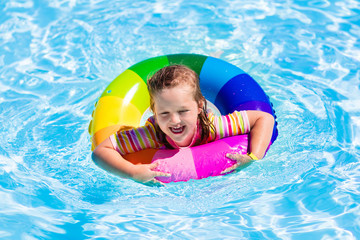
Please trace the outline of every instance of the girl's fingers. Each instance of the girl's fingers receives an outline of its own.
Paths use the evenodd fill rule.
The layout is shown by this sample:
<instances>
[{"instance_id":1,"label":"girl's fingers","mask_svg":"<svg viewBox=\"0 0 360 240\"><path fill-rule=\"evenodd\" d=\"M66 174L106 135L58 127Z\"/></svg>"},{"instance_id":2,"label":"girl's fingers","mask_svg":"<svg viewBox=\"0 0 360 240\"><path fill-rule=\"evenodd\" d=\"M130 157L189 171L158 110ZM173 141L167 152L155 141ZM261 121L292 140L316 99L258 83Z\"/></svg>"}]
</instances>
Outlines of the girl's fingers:
<instances>
[{"instance_id":1,"label":"girl's fingers","mask_svg":"<svg viewBox=\"0 0 360 240\"><path fill-rule=\"evenodd\" d=\"M248 155L239 154L235 154L227 153L226 156L227 158L237 161L237 163L246 163L252 160L251 159Z\"/></svg>"},{"instance_id":2,"label":"girl's fingers","mask_svg":"<svg viewBox=\"0 0 360 240\"><path fill-rule=\"evenodd\" d=\"M154 175L154 177L171 177L171 174L170 173L166 173L157 171L153 171Z\"/></svg>"},{"instance_id":3,"label":"girl's fingers","mask_svg":"<svg viewBox=\"0 0 360 240\"><path fill-rule=\"evenodd\" d=\"M166 186L164 183L155 179L153 179L149 181L143 184L145 184L145 185L153 187L162 187Z\"/></svg>"},{"instance_id":4,"label":"girl's fingers","mask_svg":"<svg viewBox=\"0 0 360 240\"><path fill-rule=\"evenodd\" d=\"M160 186L158 187L165 186L165 184L155 179L153 181L155 186Z\"/></svg>"},{"instance_id":5,"label":"girl's fingers","mask_svg":"<svg viewBox=\"0 0 360 240\"><path fill-rule=\"evenodd\" d=\"M222 171L221 174L229 173L230 172L234 170L240 166L242 164L236 163L238 164L235 164L232 166Z\"/></svg>"},{"instance_id":6,"label":"girl's fingers","mask_svg":"<svg viewBox=\"0 0 360 240\"><path fill-rule=\"evenodd\" d=\"M227 153L226 156L228 158L234 160L236 160L234 154Z\"/></svg>"},{"instance_id":7,"label":"girl's fingers","mask_svg":"<svg viewBox=\"0 0 360 240\"><path fill-rule=\"evenodd\" d=\"M170 177L171 175L170 173L166 173L158 171L152 171L154 175L154 177ZM156 169L157 166L158 168L159 162L155 162L150 164L149 163L150 170Z\"/></svg>"},{"instance_id":8,"label":"girl's fingers","mask_svg":"<svg viewBox=\"0 0 360 240\"><path fill-rule=\"evenodd\" d=\"M226 156L228 158L236 161L236 164L222 171L221 174L229 173L230 172L235 170L239 168L245 167L252 162L252 161L249 156L240 154L235 154L227 153Z\"/></svg>"},{"instance_id":9,"label":"girl's fingers","mask_svg":"<svg viewBox=\"0 0 360 240\"><path fill-rule=\"evenodd\" d=\"M150 164L149 165L150 169L152 170L159 166L159 162L154 162Z\"/></svg>"},{"instance_id":10,"label":"girl's fingers","mask_svg":"<svg viewBox=\"0 0 360 240\"><path fill-rule=\"evenodd\" d=\"M242 161L244 159L244 155L239 154L235 154L227 153L226 156L227 158L240 162L238 161Z\"/></svg>"}]
</instances>

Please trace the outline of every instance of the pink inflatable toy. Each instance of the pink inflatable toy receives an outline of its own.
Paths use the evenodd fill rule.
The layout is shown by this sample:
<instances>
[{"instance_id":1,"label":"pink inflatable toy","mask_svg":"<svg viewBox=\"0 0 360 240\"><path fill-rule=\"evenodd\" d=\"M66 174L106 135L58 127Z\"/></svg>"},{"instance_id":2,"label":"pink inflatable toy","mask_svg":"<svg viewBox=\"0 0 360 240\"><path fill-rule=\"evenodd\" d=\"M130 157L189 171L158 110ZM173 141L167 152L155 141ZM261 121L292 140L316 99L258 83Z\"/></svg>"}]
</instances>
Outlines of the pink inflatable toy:
<instances>
[{"instance_id":1,"label":"pink inflatable toy","mask_svg":"<svg viewBox=\"0 0 360 240\"><path fill-rule=\"evenodd\" d=\"M157 177L158 180L165 183L182 181L186 181L190 179L200 179L208 177L221 175L222 171L236 163L236 162L226 157L226 153L237 153L246 154L248 145L248 135L239 135L222 139L203 145L182 149L162 150L158 150L153 157L153 162L159 162L160 164L155 170L163 172L171 173L171 177Z\"/></svg>"}]
</instances>

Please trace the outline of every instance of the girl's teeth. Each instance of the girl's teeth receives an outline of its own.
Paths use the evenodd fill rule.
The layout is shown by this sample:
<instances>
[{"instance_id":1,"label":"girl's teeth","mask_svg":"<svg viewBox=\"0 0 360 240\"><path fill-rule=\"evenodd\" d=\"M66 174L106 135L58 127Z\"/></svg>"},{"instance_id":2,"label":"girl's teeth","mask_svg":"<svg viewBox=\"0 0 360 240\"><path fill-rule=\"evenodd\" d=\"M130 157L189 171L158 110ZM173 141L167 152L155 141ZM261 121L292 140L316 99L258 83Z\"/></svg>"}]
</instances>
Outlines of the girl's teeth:
<instances>
[{"instance_id":1,"label":"girl's teeth","mask_svg":"<svg viewBox=\"0 0 360 240\"><path fill-rule=\"evenodd\" d=\"M172 128L172 131L176 133L180 133L181 132L183 128L181 127L177 127L179 128Z\"/></svg>"}]
</instances>

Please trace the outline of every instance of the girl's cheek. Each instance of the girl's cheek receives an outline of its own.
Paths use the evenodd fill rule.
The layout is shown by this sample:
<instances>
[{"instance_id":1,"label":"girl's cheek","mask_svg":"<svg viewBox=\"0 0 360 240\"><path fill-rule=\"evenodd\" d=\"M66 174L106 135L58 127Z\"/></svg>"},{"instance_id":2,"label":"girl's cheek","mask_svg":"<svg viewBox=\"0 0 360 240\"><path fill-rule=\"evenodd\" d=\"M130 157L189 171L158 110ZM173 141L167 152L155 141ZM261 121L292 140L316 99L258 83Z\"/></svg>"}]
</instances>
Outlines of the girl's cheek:
<instances>
[{"instance_id":1,"label":"girl's cheek","mask_svg":"<svg viewBox=\"0 0 360 240\"><path fill-rule=\"evenodd\" d=\"M161 122L165 123L166 122L167 122L169 117L167 116L160 116L159 118Z\"/></svg>"}]
</instances>

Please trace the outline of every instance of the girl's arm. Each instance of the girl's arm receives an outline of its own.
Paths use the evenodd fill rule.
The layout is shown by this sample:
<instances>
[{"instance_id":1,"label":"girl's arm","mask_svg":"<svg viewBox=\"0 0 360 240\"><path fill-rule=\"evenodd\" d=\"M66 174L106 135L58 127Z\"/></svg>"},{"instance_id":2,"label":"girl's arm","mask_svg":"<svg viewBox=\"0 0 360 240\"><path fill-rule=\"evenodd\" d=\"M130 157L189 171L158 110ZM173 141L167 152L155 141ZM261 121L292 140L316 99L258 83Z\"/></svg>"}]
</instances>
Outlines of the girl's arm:
<instances>
[{"instance_id":1,"label":"girl's arm","mask_svg":"<svg viewBox=\"0 0 360 240\"><path fill-rule=\"evenodd\" d=\"M269 145L272 136L274 125L274 118L271 114L260 111L247 111L247 114L250 126L250 135L249 150L256 158L261 159L263 158ZM238 167L251 161L251 157L246 154L227 154L226 156L229 158L237 161L237 163L231 167L226 169L221 173L226 173L238 168Z\"/></svg>"},{"instance_id":2,"label":"girl's arm","mask_svg":"<svg viewBox=\"0 0 360 240\"><path fill-rule=\"evenodd\" d=\"M92 157L93 161L100 167L118 176L126 178L130 178L136 181L143 183L150 183L148 182L156 183L160 183L154 178L160 176L170 176L170 174L161 172L153 171L157 166L157 163L147 164L143 164L135 165L131 163L125 159L114 149L109 137L99 145L96 148L93 152Z\"/></svg>"},{"instance_id":3,"label":"girl's arm","mask_svg":"<svg viewBox=\"0 0 360 240\"><path fill-rule=\"evenodd\" d=\"M268 147L273 133L274 123L274 118L271 114L260 111L247 111L247 113L250 125L250 141L249 146L250 152L254 154L259 160L263 158Z\"/></svg>"}]
</instances>

